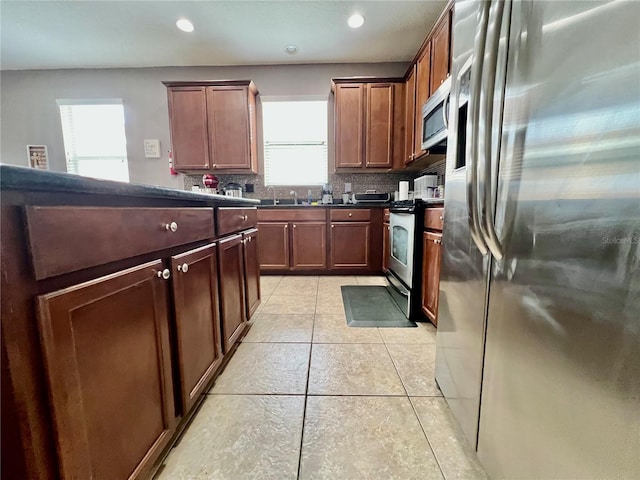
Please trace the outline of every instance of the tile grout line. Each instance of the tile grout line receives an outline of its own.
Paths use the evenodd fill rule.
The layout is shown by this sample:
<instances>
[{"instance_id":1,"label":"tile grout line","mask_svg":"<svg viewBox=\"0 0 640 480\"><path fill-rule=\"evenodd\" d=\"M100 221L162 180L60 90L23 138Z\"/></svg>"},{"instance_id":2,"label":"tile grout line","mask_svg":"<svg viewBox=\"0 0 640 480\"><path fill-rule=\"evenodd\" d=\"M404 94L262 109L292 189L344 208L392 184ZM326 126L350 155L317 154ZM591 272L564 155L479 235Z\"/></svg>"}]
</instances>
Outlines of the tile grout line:
<instances>
[{"instance_id":1,"label":"tile grout line","mask_svg":"<svg viewBox=\"0 0 640 480\"><path fill-rule=\"evenodd\" d=\"M304 399L304 404L302 422L302 428L299 453L297 474L296 479L300 478L301 465L302 459L302 453L304 438L304 433L306 417L306 413L310 378L310 371L312 355L313 345L313 339L315 327L315 312L314 314L311 336L311 340L309 354L307 377ZM314 309L314 313L317 308L318 296L318 289L316 289L316 308Z\"/></svg>"},{"instance_id":2,"label":"tile grout line","mask_svg":"<svg viewBox=\"0 0 640 480\"><path fill-rule=\"evenodd\" d=\"M386 343L384 343L385 348L391 360L395 370L399 378L406 393L406 396L414 413L415 417L426 440L429 446L429 448L437 465L443 479L447 480L443 470L432 446L428 436L424 428L413 403L410 397L406 388L405 383L391 354Z\"/></svg>"}]
</instances>

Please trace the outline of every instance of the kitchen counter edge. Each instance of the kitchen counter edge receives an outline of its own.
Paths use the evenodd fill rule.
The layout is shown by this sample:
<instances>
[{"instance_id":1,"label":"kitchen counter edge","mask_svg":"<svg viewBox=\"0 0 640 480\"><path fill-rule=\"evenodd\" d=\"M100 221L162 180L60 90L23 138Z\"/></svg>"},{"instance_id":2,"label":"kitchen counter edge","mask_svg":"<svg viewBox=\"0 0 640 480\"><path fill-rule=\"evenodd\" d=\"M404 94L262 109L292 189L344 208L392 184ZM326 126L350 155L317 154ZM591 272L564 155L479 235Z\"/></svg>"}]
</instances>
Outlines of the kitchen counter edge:
<instances>
[{"instance_id":1,"label":"kitchen counter edge","mask_svg":"<svg viewBox=\"0 0 640 480\"><path fill-rule=\"evenodd\" d=\"M0 164L0 190L16 190L39 191L67 193L80 193L104 195L116 195L147 198L156 198L192 201L217 206L258 206L261 202L258 200L199 193L165 187L96 179L60 172L54 172L18 166Z\"/></svg>"}]
</instances>

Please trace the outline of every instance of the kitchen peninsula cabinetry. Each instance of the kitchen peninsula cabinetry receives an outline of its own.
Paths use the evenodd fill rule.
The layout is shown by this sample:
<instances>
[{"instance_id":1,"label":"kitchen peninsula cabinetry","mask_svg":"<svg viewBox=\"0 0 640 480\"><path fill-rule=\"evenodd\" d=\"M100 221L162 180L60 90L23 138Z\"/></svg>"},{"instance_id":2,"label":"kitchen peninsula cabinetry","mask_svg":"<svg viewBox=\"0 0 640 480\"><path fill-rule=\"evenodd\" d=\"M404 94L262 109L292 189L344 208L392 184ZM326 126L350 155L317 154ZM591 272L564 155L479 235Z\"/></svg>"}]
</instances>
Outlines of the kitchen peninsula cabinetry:
<instances>
[{"instance_id":1,"label":"kitchen peninsula cabinetry","mask_svg":"<svg viewBox=\"0 0 640 480\"><path fill-rule=\"evenodd\" d=\"M330 218L331 269L352 269L357 268L370 269L371 210L367 209L331 209Z\"/></svg>"},{"instance_id":2,"label":"kitchen peninsula cabinetry","mask_svg":"<svg viewBox=\"0 0 640 480\"><path fill-rule=\"evenodd\" d=\"M441 250L444 210L441 206L429 208L425 209L423 240L422 290L421 295L421 310L432 323L437 326L437 321L440 279Z\"/></svg>"},{"instance_id":3,"label":"kitchen peninsula cabinetry","mask_svg":"<svg viewBox=\"0 0 640 480\"><path fill-rule=\"evenodd\" d=\"M174 168L178 171L213 171L235 173L257 173L256 106L257 89L251 81L239 80L234 81L182 82L163 82L167 87L173 160Z\"/></svg>"},{"instance_id":4,"label":"kitchen peninsula cabinetry","mask_svg":"<svg viewBox=\"0 0 640 480\"><path fill-rule=\"evenodd\" d=\"M76 176L0 165L2 286L2 437L2 441L3 478L55 479L66 478L150 479L164 453L183 429L224 362L221 325L226 319L220 313L220 276L243 279L236 287L242 296L248 287L244 280L253 257L240 250L239 273L228 268L227 256L222 254L214 220L221 203L249 212L252 200L222 199L180 191L88 179ZM249 297L259 291L252 287Z\"/></svg>"},{"instance_id":5,"label":"kitchen peninsula cabinetry","mask_svg":"<svg viewBox=\"0 0 640 480\"><path fill-rule=\"evenodd\" d=\"M335 129L336 161L335 166L336 170L353 169L389 169L402 165L403 145L403 84L401 79L378 79L374 82L355 78L343 79L335 78L333 82L333 91L335 95Z\"/></svg>"}]
</instances>

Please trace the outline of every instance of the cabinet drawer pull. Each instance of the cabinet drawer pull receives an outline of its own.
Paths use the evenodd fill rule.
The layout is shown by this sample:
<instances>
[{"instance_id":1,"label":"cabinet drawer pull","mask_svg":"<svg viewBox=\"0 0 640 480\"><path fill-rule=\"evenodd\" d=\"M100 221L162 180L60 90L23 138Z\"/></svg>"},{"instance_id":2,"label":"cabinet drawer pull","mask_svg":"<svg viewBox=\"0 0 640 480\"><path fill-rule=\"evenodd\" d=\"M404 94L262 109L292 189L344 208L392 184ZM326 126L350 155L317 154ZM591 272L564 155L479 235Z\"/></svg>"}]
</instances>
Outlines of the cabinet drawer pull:
<instances>
[{"instance_id":1,"label":"cabinet drawer pull","mask_svg":"<svg viewBox=\"0 0 640 480\"><path fill-rule=\"evenodd\" d=\"M157 277L162 279L167 280L170 278L171 274L169 269L165 269L161 271L158 271L157 273Z\"/></svg>"},{"instance_id":2,"label":"cabinet drawer pull","mask_svg":"<svg viewBox=\"0 0 640 480\"><path fill-rule=\"evenodd\" d=\"M183 263L182 265L178 265L177 268L177 270L182 272L183 273L187 273L189 268L187 263Z\"/></svg>"},{"instance_id":3,"label":"cabinet drawer pull","mask_svg":"<svg viewBox=\"0 0 640 480\"><path fill-rule=\"evenodd\" d=\"M178 228L178 224L176 222L172 222L164 225L165 230L173 232L176 232Z\"/></svg>"},{"instance_id":4,"label":"cabinet drawer pull","mask_svg":"<svg viewBox=\"0 0 640 480\"><path fill-rule=\"evenodd\" d=\"M443 216L441 216L443 215L439 216L439 220L443 221Z\"/></svg>"}]
</instances>

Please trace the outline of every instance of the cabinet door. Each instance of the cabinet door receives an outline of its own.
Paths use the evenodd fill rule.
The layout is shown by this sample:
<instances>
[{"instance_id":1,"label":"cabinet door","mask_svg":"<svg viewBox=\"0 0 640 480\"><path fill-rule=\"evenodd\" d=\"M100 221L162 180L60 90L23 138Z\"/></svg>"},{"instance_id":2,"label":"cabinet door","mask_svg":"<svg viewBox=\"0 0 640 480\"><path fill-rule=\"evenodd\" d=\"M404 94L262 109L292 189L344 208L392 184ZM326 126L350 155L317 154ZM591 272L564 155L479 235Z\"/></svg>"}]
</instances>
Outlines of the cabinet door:
<instances>
[{"instance_id":1,"label":"cabinet door","mask_svg":"<svg viewBox=\"0 0 640 480\"><path fill-rule=\"evenodd\" d=\"M431 41L426 46L416 65L416 98L414 128L414 153L416 158L424 153L421 146L422 142L422 107L429 97L430 93L430 79Z\"/></svg>"},{"instance_id":2,"label":"cabinet door","mask_svg":"<svg viewBox=\"0 0 640 480\"><path fill-rule=\"evenodd\" d=\"M415 159L414 148L415 122L416 102L416 74L415 76L416 67L414 66L407 78L405 89L405 153L404 164L408 165Z\"/></svg>"},{"instance_id":3,"label":"cabinet door","mask_svg":"<svg viewBox=\"0 0 640 480\"><path fill-rule=\"evenodd\" d=\"M335 89L335 137L336 151L335 156L336 168L356 168L361 167L363 163L364 98L365 84L338 84Z\"/></svg>"},{"instance_id":4,"label":"cabinet door","mask_svg":"<svg viewBox=\"0 0 640 480\"><path fill-rule=\"evenodd\" d=\"M224 353L227 353L243 332L246 320L245 305L245 288L242 235L234 235L219 241L218 254L219 254L218 271L220 297L222 333Z\"/></svg>"},{"instance_id":5,"label":"cabinet door","mask_svg":"<svg viewBox=\"0 0 640 480\"><path fill-rule=\"evenodd\" d=\"M319 269L326 269L327 264L326 259L326 222L298 222L292 224L292 270Z\"/></svg>"},{"instance_id":6,"label":"cabinet door","mask_svg":"<svg viewBox=\"0 0 640 480\"><path fill-rule=\"evenodd\" d=\"M393 160L393 146L394 88L394 84L388 83L380 84L366 84L366 128L365 132L366 144L365 156L366 160L366 167L377 168L391 168Z\"/></svg>"},{"instance_id":7,"label":"cabinet door","mask_svg":"<svg viewBox=\"0 0 640 480\"><path fill-rule=\"evenodd\" d=\"M249 103L248 98L248 88L243 86L218 86L216 87L208 87L206 92L209 133L209 147L212 159L212 167L217 170L252 170L250 139L251 140Z\"/></svg>"},{"instance_id":8,"label":"cabinet door","mask_svg":"<svg viewBox=\"0 0 640 480\"><path fill-rule=\"evenodd\" d=\"M369 268L370 222L348 222L340 223L336 222L331 224L331 268L335 269L346 268Z\"/></svg>"},{"instance_id":9,"label":"cabinet door","mask_svg":"<svg viewBox=\"0 0 640 480\"><path fill-rule=\"evenodd\" d=\"M140 479L149 477L149 470L168 443L174 430L174 405L169 338L168 299L168 282L156 275L165 268L159 260L49 294L38 297L38 317L55 432L61 478Z\"/></svg>"},{"instance_id":10,"label":"cabinet door","mask_svg":"<svg viewBox=\"0 0 640 480\"><path fill-rule=\"evenodd\" d=\"M260 240L258 243L260 269L264 271L289 269L290 265L289 260L289 239L288 232L289 224L286 222L258 222L258 230L260 234Z\"/></svg>"},{"instance_id":11,"label":"cabinet door","mask_svg":"<svg viewBox=\"0 0 640 480\"><path fill-rule=\"evenodd\" d=\"M432 94L444 82L449 75L450 45L450 12L447 12L441 21L435 29L431 43L432 43L431 79L430 88Z\"/></svg>"},{"instance_id":12,"label":"cabinet door","mask_svg":"<svg viewBox=\"0 0 640 480\"><path fill-rule=\"evenodd\" d=\"M168 92L169 115L170 125L173 163L176 170L209 170L210 164L208 134L207 125L207 107L204 87L169 87Z\"/></svg>"},{"instance_id":13,"label":"cabinet door","mask_svg":"<svg viewBox=\"0 0 640 480\"><path fill-rule=\"evenodd\" d=\"M437 314L438 310L440 267L441 261L440 257L441 251L441 244L442 234L427 232L423 232L423 260L422 273L423 277L422 292L422 312L429 318L433 324L437 326Z\"/></svg>"},{"instance_id":14,"label":"cabinet door","mask_svg":"<svg viewBox=\"0 0 640 480\"><path fill-rule=\"evenodd\" d=\"M246 319L250 319L260 303L260 267L259 260L258 229L252 229L243 233L244 250L245 284Z\"/></svg>"},{"instance_id":15,"label":"cabinet door","mask_svg":"<svg viewBox=\"0 0 640 480\"><path fill-rule=\"evenodd\" d=\"M390 253L390 225L386 223L383 226L383 251L382 268L384 272L388 272L388 265Z\"/></svg>"},{"instance_id":16,"label":"cabinet door","mask_svg":"<svg viewBox=\"0 0 640 480\"><path fill-rule=\"evenodd\" d=\"M184 414L188 412L203 392L222 360L222 348L219 315L217 264L217 246L213 244L171 257L172 282L175 311L175 330L177 345L177 360L180 376L180 390Z\"/></svg>"}]
</instances>

